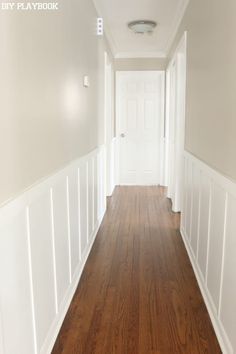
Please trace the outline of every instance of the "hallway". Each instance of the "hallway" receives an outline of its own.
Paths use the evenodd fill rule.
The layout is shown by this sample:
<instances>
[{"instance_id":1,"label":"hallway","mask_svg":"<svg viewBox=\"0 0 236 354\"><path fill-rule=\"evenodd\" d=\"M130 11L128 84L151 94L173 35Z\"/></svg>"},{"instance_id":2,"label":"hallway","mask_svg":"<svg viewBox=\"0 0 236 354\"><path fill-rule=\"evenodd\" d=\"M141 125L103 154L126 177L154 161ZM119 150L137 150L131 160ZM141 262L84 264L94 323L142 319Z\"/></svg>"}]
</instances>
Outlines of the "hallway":
<instances>
[{"instance_id":1,"label":"hallway","mask_svg":"<svg viewBox=\"0 0 236 354\"><path fill-rule=\"evenodd\" d=\"M109 200L106 214L85 267L78 287L53 350L52 354L113 354L167 354L182 353L186 354L203 353L216 354L221 352L180 234L179 230L179 214L172 213L170 202L165 196L165 189L160 187L116 187L114 194Z\"/></svg>"}]
</instances>

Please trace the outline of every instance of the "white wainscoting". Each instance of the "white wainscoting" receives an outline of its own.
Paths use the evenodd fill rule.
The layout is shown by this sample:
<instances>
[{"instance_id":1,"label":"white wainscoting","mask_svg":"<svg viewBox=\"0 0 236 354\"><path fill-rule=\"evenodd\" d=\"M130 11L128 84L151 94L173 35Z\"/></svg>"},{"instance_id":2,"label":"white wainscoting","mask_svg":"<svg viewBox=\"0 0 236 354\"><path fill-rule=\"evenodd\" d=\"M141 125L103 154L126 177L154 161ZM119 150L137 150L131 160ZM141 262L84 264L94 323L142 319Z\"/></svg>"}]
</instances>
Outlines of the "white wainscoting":
<instances>
[{"instance_id":1,"label":"white wainscoting","mask_svg":"<svg viewBox=\"0 0 236 354\"><path fill-rule=\"evenodd\" d=\"M116 166L117 146L117 138L115 137L108 143L107 144L107 190L107 196L111 196L113 193L116 183L117 178L116 173L117 168Z\"/></svg>"},{"instance_id":2,"label":"white wainscoting","mask_svg":"<svg viewBox=\"0 0 236 354\"><path fill-rule=\"evenodd\" d=\"M181 223L181 233L191 261L200 287L204 298L223 352L226 354L236 353L236 183L231 181L202 162L189 153L185 152L185 183L184 204Z\"/></svg>"},{"instance_id":3,"label":"white wainscoting","mask_svg":"<svg viewBox=\"0 0 236 354\"><path fill-rule=\"evenodd\" d=\"M77 286L84 266L106 209L106 204L104 180L105 150L101 147L71 164L67 167L32 188L0 209L0 276L1 280L0 297L0 354L45 354L50 353Z\"/></svg>"}]
</instances>

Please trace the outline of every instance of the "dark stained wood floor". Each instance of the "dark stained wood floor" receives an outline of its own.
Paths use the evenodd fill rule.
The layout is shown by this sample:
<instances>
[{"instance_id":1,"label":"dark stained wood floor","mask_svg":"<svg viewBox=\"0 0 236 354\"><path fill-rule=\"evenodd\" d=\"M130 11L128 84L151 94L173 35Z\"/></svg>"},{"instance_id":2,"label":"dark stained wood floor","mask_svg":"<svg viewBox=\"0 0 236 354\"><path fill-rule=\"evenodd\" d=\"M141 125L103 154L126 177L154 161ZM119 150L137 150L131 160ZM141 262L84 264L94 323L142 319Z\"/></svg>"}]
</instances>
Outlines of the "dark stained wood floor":
<instances>
[{"instance_id":1,"label":"dark stained wood floor","mask_svg":"<svg viewBox=\"0 0 236 354\"><path fill-rule=\"evenodd\" d=\"M179 215L171 213L170 202L165 197L165 189L158 187L117 187L113 196L109 199L107 212L87 262L77 290L53 350L52 354L173 354L177 353L192 354L217 354L221 352L182 240L179 231Z\"/></svg>"}]
</instances>

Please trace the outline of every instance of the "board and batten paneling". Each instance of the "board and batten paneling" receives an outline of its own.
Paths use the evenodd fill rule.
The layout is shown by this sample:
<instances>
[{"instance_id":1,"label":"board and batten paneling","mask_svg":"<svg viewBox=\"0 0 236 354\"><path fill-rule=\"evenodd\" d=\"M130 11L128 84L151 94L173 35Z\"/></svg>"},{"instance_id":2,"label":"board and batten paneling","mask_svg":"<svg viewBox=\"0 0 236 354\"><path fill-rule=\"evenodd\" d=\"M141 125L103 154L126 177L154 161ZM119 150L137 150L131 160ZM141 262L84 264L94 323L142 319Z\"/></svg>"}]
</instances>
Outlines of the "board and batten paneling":
<instances>
[{"instance_id":1,"label":"board and batten paneling","mask_svg":"<svg viewBox=\"0 0 236 354\"><path fill-rule=\"evenodd\" d=\"M185 181L184 186L184 208L181 220L181 233L193 267L219 341L224 354L231 354L236 353L236 244L236 183L230 180L213 169L186 151L184 154Z\"/></svg>"},{"instance_id":2,"label":"board and batten paneling","mask_svg":"<svg viewBox=\"0 0 236 354\"><path fill-rule=\"evenodd\" d=\"M68 172L67 183L67 192L68 214L68 228L70 244L70 262L71 280L75 273L77 265L78 265L81 259L80 246L80 227L79 229L80 224L79 193L79 169L72 169Z\"/></svg>"},{"instance_id":3,"label":"board and batten paneling","mask_svg":"<svg viewBox=\"0 0 236 354\"><path fill-rule=\"evenodd\" d=\"M1 341L0 346L1 353L18 353L20 347L22 353L34 353L34 323L31 302L31 285L29 263L28 252L29 254L29 248L27 236L26 213L18 204L12 212L8 207L1 213L0 220L0 273L1 281L0 304L0 331L1 329L0 338Z\"/></svg>"},{"instance_id":4,"label":"board and batten paneling","mask_svg":"<svg viewBox=\"0 0 236 354\"><path fill-rule=\"evenodd\" d=\"M33 199L28 208L29 208L28 217L29 229L30 266L32 269L32 281L34 309L35 324L37 351L39 351L50 328L52 322L58 310L57 307L57 284L54 278L56 271L54 261L54 251L52 233L51 205L50 194L50 190L42 190L42 194Z\"/></svg>"},{"instance_id":5,"label":"board and batten paneling","mask_svg":"<svg viewBox=\"0 0 236 354\"><path fill-rule=\"evenodd\" d=\"M220 309L220 318L232 344L235 352L236 350L236 297L236 235L236 196L230 195L228 198L227 212L226 225L225 246L224 251L224 264L222 284L222 291ZM229 294L235 301L229 301Z\"/></svg>"},{"instance_id":6,"label":"board and batten paneling","mask_svg":"<svg viewBox=\"0 0 236 354\"><path fill-rule=\"evenodd\" d=\"M106 202L104 185L105 148L101 147L72 163L59 172L36 185L14 200L0 208L0 274L1 278L0 299L0 354L49 354L52 348L78 283L79 279L106 209Z\"/></svg>"}]
</instances>

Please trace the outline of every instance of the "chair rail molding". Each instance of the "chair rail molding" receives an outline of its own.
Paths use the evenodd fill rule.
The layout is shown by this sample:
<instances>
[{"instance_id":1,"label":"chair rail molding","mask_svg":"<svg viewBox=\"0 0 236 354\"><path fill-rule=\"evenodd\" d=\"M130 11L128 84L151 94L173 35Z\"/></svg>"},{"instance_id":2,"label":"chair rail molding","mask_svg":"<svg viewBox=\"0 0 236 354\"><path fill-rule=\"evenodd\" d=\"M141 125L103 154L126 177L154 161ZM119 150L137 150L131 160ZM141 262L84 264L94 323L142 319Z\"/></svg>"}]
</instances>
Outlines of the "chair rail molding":
<instances>
[{"instance_id":1,"label":"chair rail molding","mask_svg":"<svg viewBox=\"0 0 236 354\"><path fill-rule=\"evenodd\" d=\"M87 155L73 162L69 165L25 192L15 199L0 208L0 274L1 278L0 299L0 354L50 354L57 336L76 289L87 258L89 254L106 209L106 201L104 180L105 170L105 148L101 146Z\"/></svg>"},{"instance_id":2,"label":"chair rail molding","mask_svg":"<svg viewBox=\"0 0 236 354\"><path fill-rule=\"evenodd\" d=\"M235 274L236 264L236 239L235 235L236 225L236 183L222 175L189 153L185 151L184 156L184 204L181 222L181 233L198 282L210 316L223 353L228 354L236 353L236 339L235 335L236 331L236 278Z\"/></svg>"}]
</instances>

